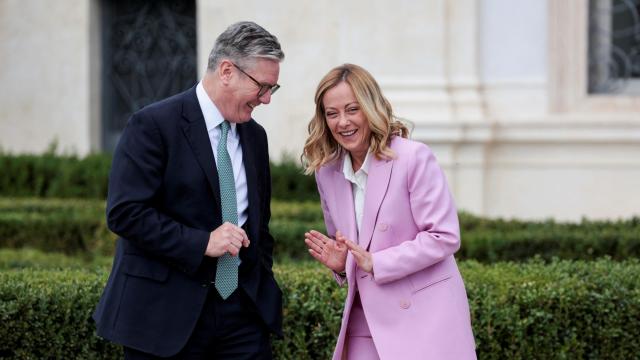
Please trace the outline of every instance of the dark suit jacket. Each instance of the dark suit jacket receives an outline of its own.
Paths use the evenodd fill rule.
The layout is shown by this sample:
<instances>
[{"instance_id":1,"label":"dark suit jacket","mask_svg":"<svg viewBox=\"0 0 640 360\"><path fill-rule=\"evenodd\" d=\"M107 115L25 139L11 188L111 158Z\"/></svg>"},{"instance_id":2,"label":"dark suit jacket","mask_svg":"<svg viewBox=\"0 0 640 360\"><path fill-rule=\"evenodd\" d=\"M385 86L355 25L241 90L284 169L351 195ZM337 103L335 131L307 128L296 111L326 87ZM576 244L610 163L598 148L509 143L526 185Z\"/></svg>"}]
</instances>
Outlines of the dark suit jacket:
<instances>
[{"instance_id":1,"label":"dark suit jacket","mask_svg":"<svg viewBox=\"0 0 640 360\"><path fill-rule=\"evenodd\" d=\"M216 166L204 119L194 88L144 108L131 117L115 151L110 175L107 205L107 220L109 228L119 236L112 270L105 289L93 316L96 322L98 335L117 343L159 356L172 356L183 347L195 327L215 275L216 259L204 256L210 232L221 225L221 206ZM276 334L282 336L282 294L272 274L273 239L269 232L271 183L266 132L255 120L237 126L241 142L248 187L249 212L248 223L250 246L240 252L239 286L255 303L258 312L268 327Z\"/></svg>"}]
</instances>

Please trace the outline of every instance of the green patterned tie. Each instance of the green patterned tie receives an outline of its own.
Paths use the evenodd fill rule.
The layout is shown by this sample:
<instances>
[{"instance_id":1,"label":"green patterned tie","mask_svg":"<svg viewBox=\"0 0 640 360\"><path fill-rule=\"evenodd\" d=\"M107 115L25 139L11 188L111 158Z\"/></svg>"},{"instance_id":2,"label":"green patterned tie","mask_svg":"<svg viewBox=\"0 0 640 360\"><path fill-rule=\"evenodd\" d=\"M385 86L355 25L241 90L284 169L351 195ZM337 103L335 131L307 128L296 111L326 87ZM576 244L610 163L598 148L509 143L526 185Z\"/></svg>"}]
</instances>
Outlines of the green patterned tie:
<instances>
[{"instance_id":1,"label":"green patterned tie","mask_svg":"<svg viewBox=\"0 0 640 360\"><path fill-rule=\"evenodd\" d=\"M221 125L221 135L217 150L217 166L220 189L222 216L222 221L238 225L237 203L233 169L227 147L227 137L230 127L229 121L224 120ZM238 276L239 256L233 257L227 252L218 258L215 281L215 287L223 299L227 299L234 292L238 285Z\"/></svg>"}]
</instances>

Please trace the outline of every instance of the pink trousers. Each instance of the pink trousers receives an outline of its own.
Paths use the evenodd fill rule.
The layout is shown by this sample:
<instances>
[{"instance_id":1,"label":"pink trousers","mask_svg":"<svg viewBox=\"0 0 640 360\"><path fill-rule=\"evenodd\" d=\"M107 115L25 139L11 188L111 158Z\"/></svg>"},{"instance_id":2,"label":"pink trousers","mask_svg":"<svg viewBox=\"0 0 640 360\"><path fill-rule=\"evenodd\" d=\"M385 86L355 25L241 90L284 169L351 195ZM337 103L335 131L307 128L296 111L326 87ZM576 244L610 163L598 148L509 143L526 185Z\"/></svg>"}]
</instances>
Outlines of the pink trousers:
<instances>
[{"instance_id":1,"label":"pink trousers","mask_svg":"<svg viewBox=\"0 0 640 360\"><path fill-rule=\"evenodd\" d=\"M351 310L347 328L346 357L347 360L374 360L379 359L366 319L360 299L359 292L356 292L353 304Z\"/></svg>"}]
</instances>

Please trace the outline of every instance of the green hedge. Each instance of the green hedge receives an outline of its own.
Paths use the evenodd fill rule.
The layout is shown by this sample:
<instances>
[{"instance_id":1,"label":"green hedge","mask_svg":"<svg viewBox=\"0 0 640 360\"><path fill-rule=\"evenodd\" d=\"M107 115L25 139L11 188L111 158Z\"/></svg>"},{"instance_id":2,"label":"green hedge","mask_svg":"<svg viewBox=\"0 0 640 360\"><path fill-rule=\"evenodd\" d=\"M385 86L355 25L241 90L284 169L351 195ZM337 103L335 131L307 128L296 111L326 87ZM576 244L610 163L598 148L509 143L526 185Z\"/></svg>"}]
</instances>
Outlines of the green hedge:
<instances>
[{"instance_id":1,"label":"green hedge","mask_svg":"<svg viewBox=\"0 0 640 360\"><path fill-rule=\"evenodd\" d=\"M34 248L46 251L77 255L82 254L88 257L99 255L111 255L115 247L116 236L106 228L104 202L96 200L64 199L36 199L0 198L0 248ZM271 230L276 239L275 252L277 257L283 259L306 257L303 240L303 235L310 227L324 231L324 224L321 219L310 222L301 222L294 219L312 220L318 214L311 209L317 207L317 203L295 203L291 205L281 202L273 201L273 219L271 225Z\"/></svg>"},{"instance_id":2,"label":"green hedge","mask_svg":"<svg viewBox=\"0 0 640 360\"><path fill-rule=\"evenodd\" d=\"M111 164L111 154L92 154L82 158L72 155L56 155L54 145L47 153L40 155L13 155L0 152L0 196L11 197L77 198L89 198L106 199L108 183L108 175ZM272 194L274 198L290 200L315 200L319 199L313 176L305 176L293 158L289 158L278 164L271 164L271 170L273 190Z\"/></svg>"},{"instance_id":3,"label":"green hedge","mask_svg":"<svg viewBox=\"0 0 640 360\"><path fill-rule=\"evenodd\" d=\"M16 155L0 154L0 166L3 170L0 175L0 196L57 197L67 198L71 197L106 198L108 173L110 167L111 159L108 155L94 154L81 158L74 156L64 156L54 155L54 149L42 155Z\"/></svg>"},{"instance_id":4,"label":"green hedge","mask_svg":"<svg viewBox=\"0 0 640 360\"><path fill-rule=\"evenodd\" d=\"M52 271L32 270L0 271L0 358L13 359L122 359L121 350L117 347L95 337L95 332L90 315L104 286L106 271L90 272L83 270L64 270Z\"/></svg>"},{"instance_id":5,"label":"green hedge","mask_svg":"<svg viewBox=\"0 0 640 360\"><path fill-rule=\"evenodd\" d=\"M478 357L482 359L561 359L574 358L597 359L631 359L640 352L640 264L638 260L615 262L600 259L594 262L552 261L546 264L538 260L520 264L504 263L485 265L471 261L460 263L469 298ZM119 349L96 338L90 316L106 281L107 269L90 270L0 270L0 357L21 359L34 358L120 358ZM337 336L345 290L334 283L327 271L313 264L305 263L301 265L279 265L274 270L284 293L285 339L273 342L277 359L329 359Z\"/></svg>"},{"instance_id":6,"label":"green hedge","mask_svg":"<svg viewBox=\"0 0 640 360\"><path fill-rule=\"evenodd\" d=\"M640 262L636 259L619 263L606 260L571 262L567 261L553 261L547 264L537 261L519 265L511 263L488 266L473 262L465 263L462 267L473 313L473 323L480 359L632 359L640 353L640 342L637 341L640 329Z\"/></svg>"},{"instance_id":7,"label":"green hedge","mask_svg":"<svg viewBox=\"0 0 640 360\"><path fill-rule=\"evenodd\" d=\"M6 199L0 199L0 248L15 248L30 247L53 252L63 252L69 254L83 254L87 256L93 256L97 254L113 254L116 236L109 232L106 225L104 205L102 201L59 199Z\"/></svg>"},{"instance_id":8,"label":"green hedge","mask_svg":"<svg viewBox=\"0 0 640 360\"><path fill-rule=\"evenodd\" d=\"M65 254L59 253L44 252L39 250L30 248L18 249L0 249L0 271L5 270L32 269L44 270L67 269L107 269L111 267L113 256L97 256L92 258L73 256L69 256Z\"/></svg>"},{"instance_id":9,"label":"green hedge","mask_svg":"<svg viewBox=\"0 0 640 360\"><path fill-rule=\"evenodd\" d=\"M286 157L279 163L271 163L272 193L272 198L289 201L294 201L319 200L319 197L314 176L308 176L304 175L302 169L299 165L299 161L297 161L292 157Z\"/></svg>"},{"instance_id":10,"label":"green hedge","mask_svg":"<svg viewBox=\"0 0 640 360\"><path fill-rule=\"evenodd\" d=\"M553 221L531 222L513 220L485 219L462 213L460 219L462 238L462 247L456 255L459 259L472 259L484 262L504 261L508 260L521 261L537 255L546 260L556 257L567 259L592 259L608 255L616 260L640 256L640 217L615 221L592 221L584 220L578 223L558 223ZM112 254L116 237L107 230L105 223L104 202L99 200L0 198L0 247L11 248L31 247L48 251L91 256ZM320 208L317 202L291 202L273 201L270 229L276 240L275 247L276 260L309 258L303 241L304 233L310 229L325 231Z\"/></svg>"},{"instance_id":11,"label":"green hedge","mask_svg":"<svg viewBox=\"0 0 640 360\"><path fill-rule=\"evenodd\" d=\"M457 256L463 259L473 259L484 262L511 260L516 261L524 260L536 255L548 260L554 257L566 259L592 259L604 256L609 256L617 260L640 256L640 216L624 220L606 221L583 220L575 223L561 223L550 220L539 222L496 219L485 219L467 214L460 215L462 246Z\"/></svg>"}]
</instances>

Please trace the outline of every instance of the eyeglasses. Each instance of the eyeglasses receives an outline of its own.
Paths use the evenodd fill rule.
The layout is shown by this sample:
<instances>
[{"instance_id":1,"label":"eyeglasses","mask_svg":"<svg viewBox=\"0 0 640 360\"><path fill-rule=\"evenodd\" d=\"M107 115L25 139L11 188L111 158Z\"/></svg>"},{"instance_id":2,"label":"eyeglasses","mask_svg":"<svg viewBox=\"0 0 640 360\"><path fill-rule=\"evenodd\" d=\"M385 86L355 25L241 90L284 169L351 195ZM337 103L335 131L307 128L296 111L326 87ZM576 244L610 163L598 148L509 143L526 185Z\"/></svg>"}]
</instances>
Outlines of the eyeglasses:
<instances>
[{"instance_id":1,"label":"eyeglasses","mask_svg":"<svg viewBox=\"0 0 640 360\"><path fill-rule=\"evenodd\" d=\"M237 65L232 62L230 63L235 67L241 72L252 80L259 88L259 90L257 96L259 98L263 96L269 90L272 96L280 87L280 84L272 84L274 85L260 83L260 82L250 75Z\"/></svg>"}]
</instances>

